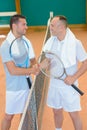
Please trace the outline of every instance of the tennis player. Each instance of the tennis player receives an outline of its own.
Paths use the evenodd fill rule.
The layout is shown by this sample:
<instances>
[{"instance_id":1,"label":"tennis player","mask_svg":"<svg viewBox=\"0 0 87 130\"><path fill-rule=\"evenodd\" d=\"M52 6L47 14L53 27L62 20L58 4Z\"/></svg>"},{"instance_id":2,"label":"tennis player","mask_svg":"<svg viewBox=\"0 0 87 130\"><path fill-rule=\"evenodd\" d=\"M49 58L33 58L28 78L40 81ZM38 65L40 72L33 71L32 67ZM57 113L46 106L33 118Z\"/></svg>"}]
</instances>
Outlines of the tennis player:
<instances>
[{"instance_id":1,"label":"tennis player","mask_svg":"<svg viewBox=\"0 0 87 130\"><path fill-rule=\"evenodd\" d=\"M36 62L34 51L31 42L24 36L26 32L27 26L26 18L23 16L18 14L13 16L12 16L10 20L10 31L7 36L5 41L3 42L1 46L1 50L2 62L3 62L6 75L6 106L5 115L3 121L2 120L1 130L9 130L11 126L11 122L15 114L22 114L24 109L25 104L30 90L26 79L26 75L28 75L32 74L36 75L38 72L36 67L29 68L21 68L17 66L16 66L14 61L9 53L9 49L12 41L16 38L18 37L22 37L23 36L28 41L29 47L29 56L31 64L31 66L35 64Z\"/></svg>"},{"instance_id":2,"label":"tennis player","mask_svg":"<svg viewBox=\"0 0 87 130\"><path fill-rule=\"evenodd\" d=\"M63 110L69 113L70 116L72 120L74 127L75 130L82 130L82 122L80 118L79 112L81 109L80 100L80 96L78 92L70 86L72 85L70 84L76 84L74 85L78 86L78 82L77 80L80 76L86 72L87 68L87 54L85 50L82 45L81 41L77 39L70 29L68 27L67 19L65 16L59 15L61 16L55 16L51 21L50 26L50 30L51 36L46 43L43 49L43 51L47 51L47 50L54 53L60 57L60 58L63 62L64 66L66 69L68 75L64 80L64 81L57 79L55 79L51 78L50 83L50 85L48 93L47 103L49 107L53 108L54 117L55 125L55 129L58 130L62 130L63 120ZM81 66L77 70L78 62L82 62Z\"/></svg>"}]
</instances>

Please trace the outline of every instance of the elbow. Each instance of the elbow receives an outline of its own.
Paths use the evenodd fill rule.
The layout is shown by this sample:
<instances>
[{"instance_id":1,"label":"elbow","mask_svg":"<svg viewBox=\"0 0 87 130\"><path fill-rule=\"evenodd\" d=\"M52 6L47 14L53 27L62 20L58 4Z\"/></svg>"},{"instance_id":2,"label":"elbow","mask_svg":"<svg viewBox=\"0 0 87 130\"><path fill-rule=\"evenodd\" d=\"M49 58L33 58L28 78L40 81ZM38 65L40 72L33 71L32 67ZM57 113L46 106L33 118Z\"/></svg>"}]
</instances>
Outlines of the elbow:
<instances>
[{"instance_id":1,"label":"elbow","mask_svg":"<svg viewBox=\"0 0 87 130\"><path fill-rule=\"evenodd\" d=\"M86 66L87 68L87 58L84 63Z\"/></svg>"},{"instance_id":2,"label":"elbow","mask_svg":"<svg viewBox=\"0 0 87 130\"><path fill-rule=\"evenodd\" d=\"M87 61L86 59L83 63L83 65L86 71L87 71Z\"/></svg>"},{"instance_id":3,"label":"elbow","mask_svg":"<svg viewBox=\"0 0 87 130\"><path fill-rule=\"evenodd\" d=\"M6 66L10 75L16 75L17 71L17 66L14 66L16 65L12 62L8 62L7 61Z\"/></svg>"},{"instance_id":4,"label":"elbow","mask_svg":"<svg viewBox=\"0 0 87 130\"><path fill-rule=\"evenodd\" d=\"M16 75L16 67L9 67L8 70L9 74L12 75Z\"/></svg>"},{"instance_id":5,"label":"elbow","mask_svg":"<svg viewBox=\"0 0 87 130\"><path fill-rule=\"evenodd\" d=\"M13 70L9 70L10 75L13 75L11 76L16 75L15 70L14 68Z\"/></svg>"}]
</instances>

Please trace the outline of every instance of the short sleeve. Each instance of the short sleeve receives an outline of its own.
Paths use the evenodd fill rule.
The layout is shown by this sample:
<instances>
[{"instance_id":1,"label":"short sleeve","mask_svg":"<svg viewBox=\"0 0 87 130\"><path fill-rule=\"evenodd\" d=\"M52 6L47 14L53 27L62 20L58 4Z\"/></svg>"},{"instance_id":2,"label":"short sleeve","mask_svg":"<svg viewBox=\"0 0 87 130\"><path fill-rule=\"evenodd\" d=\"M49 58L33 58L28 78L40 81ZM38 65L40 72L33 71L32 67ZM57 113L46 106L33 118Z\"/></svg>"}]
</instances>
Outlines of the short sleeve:
<instances>
[{"instance_id":1,"label":"short sleeve","mask_svg":"<svg viewBox=\"0 0 87 130\"><path fill-rule=\"evenodd\" d=\"M0 50L2 61L4 63L10 61L12 61L12 57L11 57L9 52L9 48L10 44L9 46L8 42L4 41L6 42L2 43Z\"/></svg>"},{"instance_id":2,"label":"short sleeve","mask_svg":"<svg viewBox=\"0 0 87 130\"><path fill-rule=\"evenodd\" d=\"M81 62L87 59L87 53L81 42L82 41L77 40L76 50L77 60L79 60Z\"/></svg>"}]
</instances>

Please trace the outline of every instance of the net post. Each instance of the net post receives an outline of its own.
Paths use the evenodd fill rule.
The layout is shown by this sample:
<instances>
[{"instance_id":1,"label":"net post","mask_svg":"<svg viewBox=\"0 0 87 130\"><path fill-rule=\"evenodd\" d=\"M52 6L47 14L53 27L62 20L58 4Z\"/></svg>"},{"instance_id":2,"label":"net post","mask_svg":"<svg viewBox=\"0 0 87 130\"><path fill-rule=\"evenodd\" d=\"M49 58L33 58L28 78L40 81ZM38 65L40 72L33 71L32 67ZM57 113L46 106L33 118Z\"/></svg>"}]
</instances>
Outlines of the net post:
<instances>
[{"instance_id":1,"label":"net post","mask_svg":"<svg viewBox=\"0 0 87 130\"><path fill-rule=\"evenodd\" d=\"M50 18L53 18L53 11L50 11Z\"/></svg>"},{"instance_id":2,"label":"net post","mask_svg":"<svg viewBox=\"0 0 87 130\"><path fill-rule=\"evenodd\" d=\"M53 18L53 11L50 11L50 16L48 20L47 25L49 27L51 19Z\"/></svg>"}]
</instances>

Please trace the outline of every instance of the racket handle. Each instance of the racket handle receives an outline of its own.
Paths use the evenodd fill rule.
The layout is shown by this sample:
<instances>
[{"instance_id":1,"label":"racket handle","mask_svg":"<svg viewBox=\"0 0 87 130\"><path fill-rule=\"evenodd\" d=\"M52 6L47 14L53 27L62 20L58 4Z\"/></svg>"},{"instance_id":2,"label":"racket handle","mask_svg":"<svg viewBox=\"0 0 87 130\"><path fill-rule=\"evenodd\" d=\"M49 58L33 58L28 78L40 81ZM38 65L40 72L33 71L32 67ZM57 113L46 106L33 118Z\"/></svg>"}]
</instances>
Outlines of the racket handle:
<instances>
[{"instance_id":1,"label":"racket handle","mask_svg":"<svg viewBox=\"0 0 87 130\"><path fill-rule=\"evenodd\" d=\"M31 89L32 84L29 77L25 78L27 79L27 84L28 82L29 89Z\"/></svg>"},{"instance_id":2,"label":"racket handle","mask_svg":"<svg viewBox=\"0 0 87 130\"><path fill-rule=\"evenodd\" d=\"M85 93L83 92L73 84L71 85L81 96Z\"/></svg>"}]
</instances>

